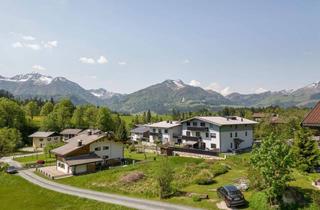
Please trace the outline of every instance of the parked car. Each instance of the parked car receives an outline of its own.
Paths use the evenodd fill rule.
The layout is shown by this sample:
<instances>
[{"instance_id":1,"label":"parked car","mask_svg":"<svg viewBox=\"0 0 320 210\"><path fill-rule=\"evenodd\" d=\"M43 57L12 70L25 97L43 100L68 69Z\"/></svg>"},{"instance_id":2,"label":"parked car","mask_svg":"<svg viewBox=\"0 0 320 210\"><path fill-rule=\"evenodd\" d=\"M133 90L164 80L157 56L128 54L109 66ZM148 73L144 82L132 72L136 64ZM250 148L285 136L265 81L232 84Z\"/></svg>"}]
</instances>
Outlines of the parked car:
<instances>
[{"instance_id":1,"label":"parked car","mask_svg":"<svg viewBox=\"0 0 320 210\"><path fill-rule=\"evenodd\" d=\"M10 174L14 174L18 172L17 168L13 166L9 166L6 170L6 173Z\"/></svg>"},{"instance_id":2,"label":"parked car","mask_svg":"<svg viewBox=\"0 0 320 210\"><path fill-rule=\"evenodd\" d=\"M227 207L232 207L245 205L246 203L246 202L243 195L241 191L234 186L232 185L225 185L227 186L219 187L217 190L218 197L224 199L225 203L226 203Z\"/></svg>"},{"instance_id":3,"label":"parked car","mask_svg":"<svg viewBox=\"0 0 320 210\"><path fill-rule=\"evenodd\" d=\"M38 160L37 163L38 164L42 165L46 163L45 162L44 160Z\"/></svg>"}]
</instances>

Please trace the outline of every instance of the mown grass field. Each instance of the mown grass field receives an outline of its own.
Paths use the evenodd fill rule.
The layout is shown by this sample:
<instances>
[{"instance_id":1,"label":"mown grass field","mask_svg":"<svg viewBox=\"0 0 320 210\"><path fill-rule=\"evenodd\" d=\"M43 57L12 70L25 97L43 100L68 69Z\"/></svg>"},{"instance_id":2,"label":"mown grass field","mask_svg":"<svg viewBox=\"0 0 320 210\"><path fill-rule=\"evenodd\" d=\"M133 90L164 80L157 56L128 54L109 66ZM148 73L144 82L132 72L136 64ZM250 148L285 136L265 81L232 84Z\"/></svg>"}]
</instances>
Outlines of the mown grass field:
<instances>
[{"instance_id":1,"label":"mown grass field","mask_svg":"<svg viewBox=\"0 0 320 210\"><path fill-rule=\"evenodd\" d=\"M14 175L8 175L0 172L0 209L7 210L72 210L87 210L91 209L100 210L129 210L129 208L124 207L115 205L98 202L90 200L67 195L44 189L28 182L22 178L18 176Z\"/></svg>"},{"instance_id":2,"label":"mown grass field","mask_svg":"<svg viewBox=\"0 0 320 210\"><path fill-rule=\"evenodd\" d=\"M51 157L48 156L44 154L35 154L31 156L30 156L15 158L13 159L15 160L22 163L23 164L27 164L36 163L38 159L39 160L44 160L46 165L54 165L56 161L55 157L53 156L55 155L51 155Z\"/></svg>"}]
</instances>

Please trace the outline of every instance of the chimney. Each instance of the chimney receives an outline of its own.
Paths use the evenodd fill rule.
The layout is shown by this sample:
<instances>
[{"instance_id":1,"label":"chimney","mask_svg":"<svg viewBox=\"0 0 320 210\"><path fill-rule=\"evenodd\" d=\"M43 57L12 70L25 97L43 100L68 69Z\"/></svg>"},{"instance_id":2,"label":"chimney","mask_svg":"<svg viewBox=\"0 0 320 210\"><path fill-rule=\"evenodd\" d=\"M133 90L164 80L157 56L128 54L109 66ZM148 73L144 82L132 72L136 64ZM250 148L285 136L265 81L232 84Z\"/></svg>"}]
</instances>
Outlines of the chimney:
<instances>
[{"instance_id":1,"label":"chimney","mask_svg":"<svg viewBox=\"0 0 320 210\"><path fill-rule=\"evenodd\" d=\"M241 118L241 122L243 122L243 118Z\"/></svg>"},{"instance_id":2,"label":"chimney","mask_svg":"<svg viewBox=\"0 0 320 210\"><path fill-rule=\"evenodd\" d=\"M92 130L89 129L87 133L88 135L92 135Z\"/></svg>"},{"instance_id":3,"label":"chimney","mask_svg":"<svg viewBox=\"0 0 320 210\"><path fill-rule=\"evenodd\" d=\"M167 123L169 123L169 120L167 120Z\"/></svg>"},{"instance_id":4,"label":"chimney","mask_svg":"<svg viewBox=\"0 0 320 210\"><path fill-rule=\"evenodd\" d=\"M78 140L78 147L81 147L82 145L82 140Z\"/></svg>"}]
</instances>

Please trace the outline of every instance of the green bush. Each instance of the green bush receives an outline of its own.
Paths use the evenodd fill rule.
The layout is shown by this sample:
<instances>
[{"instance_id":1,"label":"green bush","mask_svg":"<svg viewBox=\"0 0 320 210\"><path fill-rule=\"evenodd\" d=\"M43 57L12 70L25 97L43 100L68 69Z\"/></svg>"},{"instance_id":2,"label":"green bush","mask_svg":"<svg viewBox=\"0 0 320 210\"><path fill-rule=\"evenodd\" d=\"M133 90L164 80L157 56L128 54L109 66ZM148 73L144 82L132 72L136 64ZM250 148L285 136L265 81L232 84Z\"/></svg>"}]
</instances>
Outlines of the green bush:
<instances>
[{"instance_id":1,"label":"green bush","mask_svg":"<svg viewBox=\"0 0 320 210\"><path fill-rule=\"evenodd\" d=\"M229 171L229 167L228 166L223 164L224 165L220 164L215 164L211 166L211 169L213 177L216 177L223 174L227 173Z\"/></svg>"},{"instance_id":2,"label":"green bush","mask_svg":"<svg viewBox=\"0 0 320 210\"><path fill-rule=\"evenodd\" d=\"M196 195L193 195L192 198L193 201L196 202L200 202L201 200L200 196Z\"/></svg>"},{"instance_id":3,"label":"green bush","mask_svg":"<svg viewBox=\"0 0 320 210\"><path fill-rule=\"evenodd\" d=\"M209 164L205 162L203 162L197 165L199 166L196 166L200 169L208 169L209 168Z\"/></svg>"},{"instance_id":4,"label":"green bush","mask_svg":"<svg viewBox=\"0 0 320 210\"><path fill-rule=\"evenodd\" d=\"M201 185L208 185L214 183L213 177L212 173L208 170L206 169L201 170L195 177L195 180L194 180L196 184Z\"/></svg>"},{"instance_id":5,"label":"green bush","mask_svg":"<svg viewBox=\"0 0 320 210\"><path fill-rule=\"evenodd\" d=\"M269 205L267 195L263 192L254 192L251 198L250 205L251 208L257 210L267 210L271 209Z\"/></svg>"},{"instance_id":6,"label":"green bush","mask_svg":"<svg viewBox=\"0 0 320 210\"><path fill-rule=\"evenodd\" d=\"M312 195L312 199L316 206L320 209L320 191L313 191Z\"/></svg>"},{"instance_id":7,"label":"green bush","mask_svg":"<svg viewBox=\"0 0 320 210\"><path fill-rule=\"evenodd\" d=\"M1 164L0 165L0 172L5 172L9 166L9 164L5 163Z\"/></svg>"},{"instance_id":8,"label":"green bush","mask_svg":"<svg viewBox=\"0 0 320 210\"><path fill-rule=\"evenodd\" d=\"M134 145L130 145L128 149L130 151L128 152L132 152L136 151L136 147Z\"/></svg>"}]
</instances>

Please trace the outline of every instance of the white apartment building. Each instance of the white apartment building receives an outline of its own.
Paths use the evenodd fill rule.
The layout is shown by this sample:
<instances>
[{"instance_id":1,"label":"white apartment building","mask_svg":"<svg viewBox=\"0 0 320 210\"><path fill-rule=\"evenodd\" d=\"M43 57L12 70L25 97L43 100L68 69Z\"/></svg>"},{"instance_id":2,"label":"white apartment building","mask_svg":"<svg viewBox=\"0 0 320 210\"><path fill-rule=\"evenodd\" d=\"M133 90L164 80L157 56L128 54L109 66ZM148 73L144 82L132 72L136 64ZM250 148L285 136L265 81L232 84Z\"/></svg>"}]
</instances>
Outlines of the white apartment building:
<instances>
[{"instance_id":1,"label":"white apartment building","mask_svg":"<svg viewBox=\"0 0 320 210\"><path fill-rule=\"evenodd\" d=\"M212 116L204 117L200 117L195 117L181 122L182 126L182 143L189 145L195 148L208 150L212 150L222 152L234 151L235 150L249 148L253 145L253 127L257 122L243 118L235 116L225 117L220 117Z\"/></svg>"},{"instance_id":2,"label":"white apartment building","mask_svg":"<svg viewBox=\"0 0 320 210\"><path fill-rule=\"evenodd\" d=\"M182 129L182 127L179 121L163 121L151 124L144 125L149 128L149 142L154 143L158 141L159 141L163 144L173 144L178 143L178 140L181 135Z\"/></svg>"}]
</instances>

